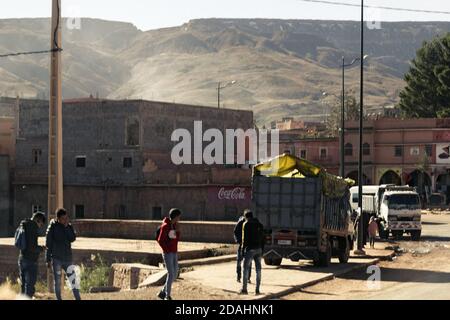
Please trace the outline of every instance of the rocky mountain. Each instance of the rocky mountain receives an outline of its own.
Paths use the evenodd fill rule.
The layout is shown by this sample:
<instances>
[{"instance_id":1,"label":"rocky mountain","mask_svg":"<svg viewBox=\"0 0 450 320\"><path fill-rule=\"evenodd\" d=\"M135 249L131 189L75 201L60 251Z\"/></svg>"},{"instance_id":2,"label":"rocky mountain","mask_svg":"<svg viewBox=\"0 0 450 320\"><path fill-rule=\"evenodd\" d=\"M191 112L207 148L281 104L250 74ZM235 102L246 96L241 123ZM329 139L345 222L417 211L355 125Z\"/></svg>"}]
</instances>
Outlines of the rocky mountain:
<instances>
[{"instance_id":1,"label":"rocky mountain","mask_svg":"<svg viewBox=\"0 0 450 320\"><path fill-rule=\"evenodd\" d=\"M80 31L63 28L63 98L85 97L91 95L112 98L136 98L217 106L217 83L237 80L236 84L221 91L223 107L254 110L258 123L264 123L285 116L319 116L324 114L328 105L335 104L341 89L341 56L346 56L348 60L358 56L360 43L359 23L348 21L269 20L261 19L209 19L193 20L181 26L143 32L131 24L83 18ZM404 84L402 78L417 50L423 42L450 30L450 22L398 22L383 24L380 30L367 30L365 40L366 52L370 57L366 64L366 105L378 107L395 103ZM0 96L48 97L48 79L49 57L45 54L0 59ZM50 42L50 21L46 19L0 19L0 53L47 49ZM359 90L359 67L355 66L346 72L347 89Z\"/></svg>"}]
</instances>

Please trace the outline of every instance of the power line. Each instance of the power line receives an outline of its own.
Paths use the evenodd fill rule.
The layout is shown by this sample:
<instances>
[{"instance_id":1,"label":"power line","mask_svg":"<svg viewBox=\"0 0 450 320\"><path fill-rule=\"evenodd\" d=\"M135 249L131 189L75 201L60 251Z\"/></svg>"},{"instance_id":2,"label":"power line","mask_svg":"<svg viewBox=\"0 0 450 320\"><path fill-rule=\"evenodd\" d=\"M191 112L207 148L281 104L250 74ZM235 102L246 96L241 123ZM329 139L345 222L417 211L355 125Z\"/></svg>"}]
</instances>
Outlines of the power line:
<instances>
[{"instance_id":1,"label":"power line","mask_svg":"<svg viewBox=\"0 0 450 320\"><path fill-rule=\"evenodd\" d=\"M378 9L396 11L411 12L420 13L439 14L443 14L450 15L450 11L442 11L426 10L418 9L400 8L396 7L380 6L365 5L364 7L367 8ZM358 4L331 1L321 0L297 0L303 2L317 3L334 5L343 6L356 7L360 8L362 6Z\"/></svg>"},{"instance_id":2,"label":"power line","mask_svg":"<svg viewBox=\"0 0 450 320\"><path fill-rule=\"evenodd\" d=\"M13 53L3 54L0 55L0 58L10 57L17 56L27 55L42 54L46 53L59 52L63 50L61 48L57 48L55 49L46 50L38 51L20 52Z\"/></svg>"},{"instance_id":3,"label":"power line","mask_svg":"<svg viewBox=\"0 0 450 320\"><path fill-rule=\"evenodd\" d=\"M30 51L26 52L19 52L4 54L0 54L0 58L12 57L16 56L29 55L39 54L50 53L59 52L63 51L63 49L59 47L57 41L57 37L56 39L58 29L60 24L60 8L58 0L57 3L58 15L57 24L54 31L54 37L53 35L54 40L53 42L54 48L49 50Z\"/></svg>"}]
</instances>

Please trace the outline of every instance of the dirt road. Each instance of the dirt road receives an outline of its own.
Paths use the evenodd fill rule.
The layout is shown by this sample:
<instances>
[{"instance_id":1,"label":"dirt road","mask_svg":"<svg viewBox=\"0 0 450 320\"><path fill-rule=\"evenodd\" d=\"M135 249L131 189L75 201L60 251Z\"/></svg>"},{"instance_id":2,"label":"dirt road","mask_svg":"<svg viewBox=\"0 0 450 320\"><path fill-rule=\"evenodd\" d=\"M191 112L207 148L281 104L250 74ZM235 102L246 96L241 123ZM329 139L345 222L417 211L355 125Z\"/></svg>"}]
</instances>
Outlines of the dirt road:
<instances>
[{"instance_id":1,"label":"dirt road","mask_svg":"<svg viewBox=\"0 0 450 320\"><path fill-rule=\"evenodd\" d=\"M397 258L391 262L383 262L379 263L381 280L379 288L368 287L368 275L365 271L355 272L333 280L321 283L284 297L284 299L293 300L342 299L348 300L373 299L450 299L450 215L428 215L423 217L423 237L421 242L402 241L398 242L402 249Z\"/></svg>"}]
</instances>

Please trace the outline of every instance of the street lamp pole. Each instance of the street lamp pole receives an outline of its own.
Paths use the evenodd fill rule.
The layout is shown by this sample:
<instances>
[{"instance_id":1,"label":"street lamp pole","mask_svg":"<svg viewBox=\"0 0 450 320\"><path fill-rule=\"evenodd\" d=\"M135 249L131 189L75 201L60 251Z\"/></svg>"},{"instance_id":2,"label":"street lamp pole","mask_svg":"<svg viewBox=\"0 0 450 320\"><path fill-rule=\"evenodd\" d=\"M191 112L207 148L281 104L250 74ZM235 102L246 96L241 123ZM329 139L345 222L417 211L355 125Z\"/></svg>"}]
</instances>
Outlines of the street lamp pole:
<instances>
[{"instance_id":1,"label":"street lamp pole","mask_svg":"<svg viewBox=\"0 0 450 320\"><path fill-rule=\"evenodd\" d=\"M345 176L345 156L344 152L345 144L345 58L343 55L342 60L342 98L341 119L340 140L340 175L343 179Z\"/></svg>"},{"instance_id":2,"label":"street lamp pole","mask_svg":"<svg viewBox=\"0 0 450 320\"><path fill-rule=\"evenodd\" d=\"M347 64L345 64L345 58L343 55L342 60L342 98L341 117L340 140L340 176L343 177L345 176L345 151L344 153L345 145L345 68L348 67L353 66L356 62L360 60L360 58L355 58L351 63ZM362 60L364 60L369 56L365 55Z\"/></svg>"},{"instance_id":3,"label":"street lamp pole","mask_svg":"<svg viewBox=\"0 0 450 320\"><path fill-rule=\"evenodd\" d=\"M364 222L362 209L363 189L363 155L362 151L363 147L363 106L364 98L363 100L364 86L364 0L361 0L361 37L360 76L360 101L359 124L359 152L358 175L358 203L359 215L358 232L357 251L356 253L360 254L364 254L363 247L363 242Z\"/></svg>"},{"instance_id":4,"label":"street lamp pole","mask_svg":"<svg viewBox=\"0 0 450 320\"><path fill-rule=\"evenodd\" d=\"M221 99L220 95L220 91L223 89L227 88L229 86L233 85L238 81L233 80L222 86L220 81L219 83L218 81L218 88L217 86L218 96L218 107L220 110L220 99Z\"/></svg>"}]
</instances>

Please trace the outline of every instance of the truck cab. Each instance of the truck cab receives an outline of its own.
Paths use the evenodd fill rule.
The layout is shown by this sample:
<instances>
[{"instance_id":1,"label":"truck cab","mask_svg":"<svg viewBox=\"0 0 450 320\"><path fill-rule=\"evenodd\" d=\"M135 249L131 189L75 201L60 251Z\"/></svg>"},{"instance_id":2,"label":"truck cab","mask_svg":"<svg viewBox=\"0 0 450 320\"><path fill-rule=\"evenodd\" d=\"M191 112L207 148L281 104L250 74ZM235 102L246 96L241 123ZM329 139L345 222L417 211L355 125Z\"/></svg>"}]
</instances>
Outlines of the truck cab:
<instances>
[{"instance_id":1,"label":"truck cab","mask_svg":"<svg viewBox=\"0 0 450 320\"><path fill-rule=\"evenodd\" d=\"M402 237L403 233L410 233L412 240L419 240L421 235L421 206L419 194L413 190L403 190L389 189L389 188L381 194L381 198L379 204L379 217L381 220L380 236L388 234L390 231L394 237L398 239Z\"/></svg>"}]
</instances>

